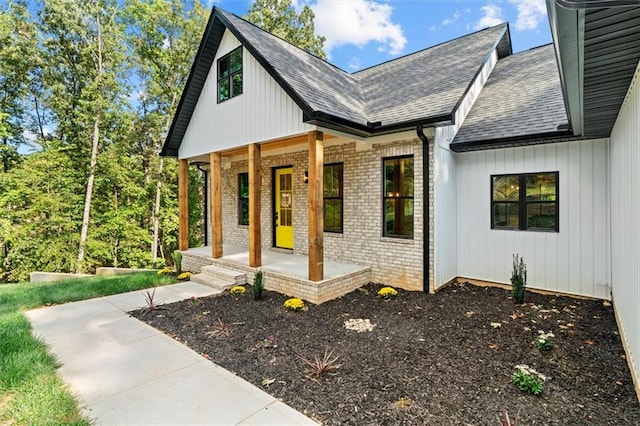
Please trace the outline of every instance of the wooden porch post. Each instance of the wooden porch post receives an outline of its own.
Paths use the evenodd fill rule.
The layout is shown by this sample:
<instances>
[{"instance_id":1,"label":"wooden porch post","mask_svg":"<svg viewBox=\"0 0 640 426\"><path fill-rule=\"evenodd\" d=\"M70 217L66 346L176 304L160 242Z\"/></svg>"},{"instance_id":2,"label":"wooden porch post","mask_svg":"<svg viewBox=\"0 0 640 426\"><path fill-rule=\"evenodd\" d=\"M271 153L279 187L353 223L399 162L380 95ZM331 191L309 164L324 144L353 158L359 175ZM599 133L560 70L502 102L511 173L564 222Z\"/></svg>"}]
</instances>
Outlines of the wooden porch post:
<instances>
[{"instance_id":1,"label":"wooden porch post","mask_svg":"<svg viewBox=\"0 0 640 426\"><path fill-rule=\"evenodd\" d=\"M178 191L179 227L178 246L179 250L183 251L188 250L188 232L189 228L188 215L188 160L182 158L179 162Z\"/></svg>"},{"instance_id":2,"label":"wooden porch post","mask_svg":"<svg viewBox=\"0 0 640 426\"><path fill-rule=\"evenodd\" d=\"M212 247L212 258L219 258L223 256L222 235L222 204L221 181L221 152L214 152L210 154L210 162L211 166L210 175L211 207Z\"/></svg>"},{"instance_id":3,"label":"wooden porch post","mask_svg":"<svg viewBox=\"0 0 640 426\"><path fill-rule=\"evenodd\" d=\"M249 167L249 255L249 267L259 267L262 265L261 260L261 177L260 171L261 163L261 149L258 144L254 143L248 145Z\"/></svg>"},{"instance_id":4,"label":"wooden porch post","mask_svg":"<svg viewBox=\"0 0 640 426\"><path fill-rule=\"evenodd\" d=\"M323 229L324 225L323 214L323 133L318 131L312 131L308 133L309 152L308 193L308 244L309 280L314 281L319 281L323 280Z\"/></svg>"}]
</instances>

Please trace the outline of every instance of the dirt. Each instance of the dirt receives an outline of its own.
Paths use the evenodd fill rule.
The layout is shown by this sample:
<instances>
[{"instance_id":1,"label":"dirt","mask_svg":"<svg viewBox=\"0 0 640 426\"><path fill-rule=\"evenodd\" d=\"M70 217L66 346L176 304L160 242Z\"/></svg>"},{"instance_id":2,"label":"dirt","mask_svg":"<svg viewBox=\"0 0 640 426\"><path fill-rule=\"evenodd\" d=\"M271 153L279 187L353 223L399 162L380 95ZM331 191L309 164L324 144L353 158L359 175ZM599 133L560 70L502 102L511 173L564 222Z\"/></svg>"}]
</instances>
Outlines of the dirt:
<instances>
[{"instance_id":1,"label":"dirt","mask_svg":"<svg viewBox=\"0 0 640 426\"><path fill-rule=\"evenodd\" d=\"M520 425L640 425L640 408L626 361L611 305L607 302L527 293L525 304L515 305L506 290L468 285L447 287L435 295L399 290L397 297L387 301L376 296L380 286L372 284L338 299L319 305L309 305L301 312L288 312L282 306L287 297L273 292L266 292L262 301L254 301L249 291L241 296L224 293L218 296L181 301L152 312L136 311L133 315L155 327L322 424L371 424L498 425L497 416L507 409L512 420L520 410ZM519 390L510 379L519 364L525 364L547 376L542 394L535 396ZM338 369L318 377L311 375L306 360L322 359L325 353L337 358ZM556 335L550 351L540 351L535 344L539 329Z\"/></svg>"}]
</instances>

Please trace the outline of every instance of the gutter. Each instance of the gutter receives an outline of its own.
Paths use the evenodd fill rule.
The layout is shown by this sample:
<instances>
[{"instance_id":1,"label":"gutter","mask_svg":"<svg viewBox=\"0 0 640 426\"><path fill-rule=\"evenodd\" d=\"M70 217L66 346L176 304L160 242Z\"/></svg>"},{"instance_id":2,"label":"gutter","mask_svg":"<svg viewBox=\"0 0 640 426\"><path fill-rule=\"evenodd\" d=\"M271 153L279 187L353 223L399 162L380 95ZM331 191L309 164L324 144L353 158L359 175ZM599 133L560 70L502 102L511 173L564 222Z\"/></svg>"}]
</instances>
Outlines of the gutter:
<instances>
[{"instance_id":1,"label":"gutter","mask_svg":"<svg viewBox=\"0 0 640 426\"><path fill-rule=\"evenodd\" d=\"M423 157L423 165L422 169L423 183L423 292L429 294L430 290L429 280L430 274L430 253L429 249L430 241L430 213L429 215L430 185L429 148L429 141L427 137L424 133L423 124L418 124L416 127L416 131L418 138L422 141Z\"/></svg>"}]
</instances>

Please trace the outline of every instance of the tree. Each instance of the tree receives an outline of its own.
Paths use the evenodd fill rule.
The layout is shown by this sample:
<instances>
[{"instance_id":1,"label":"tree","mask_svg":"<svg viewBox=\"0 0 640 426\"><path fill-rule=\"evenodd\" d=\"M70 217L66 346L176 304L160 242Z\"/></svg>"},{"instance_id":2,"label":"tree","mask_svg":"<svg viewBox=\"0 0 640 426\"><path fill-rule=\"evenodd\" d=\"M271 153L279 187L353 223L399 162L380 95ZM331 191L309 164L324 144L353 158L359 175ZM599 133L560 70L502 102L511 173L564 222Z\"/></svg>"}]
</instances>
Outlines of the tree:
<instances>
[{"instance_id":1,"label":"tree","mask_svg":"<svg viewBox=\"0 0 640 426\"><path fill-rule=\"evenodd\" d=\"M30 20L26 4L21 1L8 2L5 7L0 6L0 171L6 173L19 162L18 147L25 142L24 134L27 129L25 125L25 117L26 101L29 90L29 83L36 60L36 33L35 24Z\"/></svg>"},{"instance_id":2,"label":"tree","mask_svg":"<svg viewBox=\"0 0 640 426\"><path fill-rule=\"evenodd\" d=\"M277 36L322 59L327 59L323 47L325 41L325 37L315 35L314 17L314 13L308 5L304 5L298 14L293 7L291 0L256 0L252 5L248 13L244 18L253 23L264 30Z\"/></svg>"},{"instance_id":3,"label":"tree","mask_svg":"<svg viewBox=\"0 0 640 426\"><path fill-rule=\"evenodd\" d=\"M124 68L123 27L118 19L118 4L111 0L79 0L72 2L64 0L47 0L41 14L41 26L45 37L44 44L48 55L45 76L50 91L48 101L57 118L57 136L63 142L76 147L80 166L88 167L77 260L75 270L82 273L86 241L89 227L92 198L102 126L111 118L109 114L117 114L122 90L122 73Z\"/></svg>"},{"instance_id":4,"label":"tree","mask_svg":"<svg viewBox=\"0 0 640 426\"><path fill-rule=\"evenodd\" d=\"M137 103L136 135L145 168L145 180L148 184L153 182L152 233L151 253L154 267L160 246L160 229L163 182L169 179L175 180L175 166L170 178L165 175L165 160L157 156L171 124L171 117L175 110L182 90L184 86L206 23L208 12L203 9L201 2L193 2L191 9L180 0L128 0L126 11L128 19L129 35L128 40L137 62L137 73L140 80L140 90L142 94ZM166 227L177 226L168 221Z\"/></svg>"}]
</instances>

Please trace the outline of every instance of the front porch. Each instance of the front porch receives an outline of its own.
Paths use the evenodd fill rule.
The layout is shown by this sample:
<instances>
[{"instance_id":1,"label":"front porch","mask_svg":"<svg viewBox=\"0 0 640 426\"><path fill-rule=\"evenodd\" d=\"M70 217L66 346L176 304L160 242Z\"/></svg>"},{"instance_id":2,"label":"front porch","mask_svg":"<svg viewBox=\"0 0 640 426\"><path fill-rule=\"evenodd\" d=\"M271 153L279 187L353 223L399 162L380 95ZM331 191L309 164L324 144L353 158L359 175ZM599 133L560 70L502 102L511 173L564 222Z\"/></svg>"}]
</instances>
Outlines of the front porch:
<instances>
[{"instance_id":1,"label":"front porch","mask_svg":"<svg viewBox=\"0 0 640 426\"><path fill-rule=\"evenodd\" d=\"M312 281L307 278L309 265L307 256L298 255L269 250L263 250L262 255L262 267L264 284L266 289L301 298L312 303L319 304L337 298L354 290L370 282L371 278L371 271L370 267L331 261L324 261L324 279L317 281ZM247 283L252 283L256 268L250 266L250 253L248 248L239 246L224 244L222 257L216 258L211 257L212 250L210 246L191 248L183 252L182 270L199 273L204 266L213 265L226 269L240 272L246 275Z\"/></svg>"}]
</instances>

